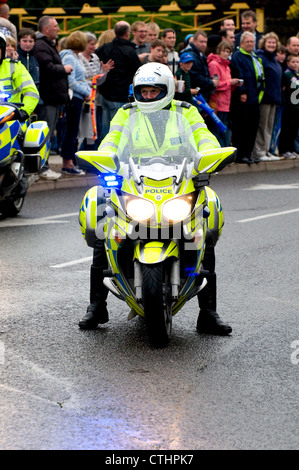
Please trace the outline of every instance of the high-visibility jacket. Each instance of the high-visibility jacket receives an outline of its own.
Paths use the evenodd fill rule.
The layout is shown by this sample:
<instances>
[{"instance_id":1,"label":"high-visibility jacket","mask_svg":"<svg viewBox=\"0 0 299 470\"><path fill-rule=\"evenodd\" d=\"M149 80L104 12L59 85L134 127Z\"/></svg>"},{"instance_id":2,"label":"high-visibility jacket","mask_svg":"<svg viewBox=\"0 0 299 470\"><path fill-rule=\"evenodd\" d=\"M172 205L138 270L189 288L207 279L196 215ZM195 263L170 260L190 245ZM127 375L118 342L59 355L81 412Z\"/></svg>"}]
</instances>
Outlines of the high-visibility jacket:
<instances>
[{"instance_id":1,"label":"high-visibility jacket","mask_svg":"<svg viewBox=\"0 0 299 470\"><path fill-rule=\"evenodd\" d=\"M110 126L109 132L100 144L99 149L115 153L118 152L120 140L123 133L128 133L128 129L124 126L128 121L129 116L135 112L136 118L134 130L130 129L131 136L134 148L139 149L143 154L148 148L150 153L153 146L157 148L162 156L167 149L173 149L180 144L176 142L175 127L171 121L167 122L165 128L165 136L162 143L157 143L153 142L153 135L155 134L150 132L150 118L147 126L139 130L138 123L138 115L140 112L137 107L136 103L130 103L120 108L112 120ZM219 143L215 137L208 129L196 107L188 103L174 100L171 101L170 111L175 111L182 114L189 123L196 146L199 152L203 150L218 148L220 147Z\"/></svg>"},{"instance_id":2,"label":"high-visibility jacket","mask_svg":"<svg viewBox=\"0 0 299 470\"><path fill-rule=\"evenodd\" d=\"M10 59L5 59L0 66L0 91L10 94L10 98L8 98L8 102L19 103L23 103L22 109L26 111L29 115L33 112L37 105L39 100L39 93L30 74L21 62L16 62Z\"/></svg>"}]
</instances>

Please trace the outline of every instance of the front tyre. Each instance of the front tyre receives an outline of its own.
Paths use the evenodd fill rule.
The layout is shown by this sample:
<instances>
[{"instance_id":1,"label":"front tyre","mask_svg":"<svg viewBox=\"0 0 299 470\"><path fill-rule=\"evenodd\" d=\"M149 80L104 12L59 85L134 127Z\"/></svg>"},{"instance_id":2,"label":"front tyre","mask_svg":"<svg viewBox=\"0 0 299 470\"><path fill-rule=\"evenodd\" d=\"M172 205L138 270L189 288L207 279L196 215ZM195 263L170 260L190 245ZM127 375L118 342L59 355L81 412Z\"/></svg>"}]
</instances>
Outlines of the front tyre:
<instances>
[{"instance_id":1,"label":"front tyre","mask_svg":"<svg viewBox=\"0 0 299 470\"><path fill-rule=\"evenodd\" d=\"M8 217L14 217L19 214L23 206L24 201L24 197L20 197L15 200L5 200L0 202L0 212L3 216Z\"/></svg>"},{"instance_id":2,"label":"front tyre","mask_svg":"<svg viewBox=\"0 0 299 470\"><path fill-rule=\"evenodd\" d=\"M163 347L167 345L170 340L172 321L171 298L169 294L169 284L165 280L165 276L163 274L163 269L164 265L161 262L160 264L148 265L143 265L142 269L143 271L143 301L145 320L149 339L153 346L158 347Z\"/></svg>"}]
</instances>

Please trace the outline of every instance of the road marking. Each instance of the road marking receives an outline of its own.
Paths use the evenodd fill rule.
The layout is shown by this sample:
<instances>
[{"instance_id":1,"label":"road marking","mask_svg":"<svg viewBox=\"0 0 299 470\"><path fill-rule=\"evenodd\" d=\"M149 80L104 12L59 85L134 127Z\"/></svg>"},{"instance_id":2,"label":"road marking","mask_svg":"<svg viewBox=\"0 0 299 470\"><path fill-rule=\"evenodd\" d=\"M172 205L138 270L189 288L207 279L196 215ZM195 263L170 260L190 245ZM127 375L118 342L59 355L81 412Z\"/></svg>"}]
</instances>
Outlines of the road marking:
<instances>
[{"instance_id":1,"label":"road marking","mask_svg":"<svg viewBox=\"0 0 299 470\"><path fill-rule=\"evenodd\" d=\"M299 211L299 208L291 210L290 210L274 213L267 214L250 218L246 219L239 220L236 222L240 223L244 223L259 220L268 218L278 216L284 215L292 213L297 212Z\"/></svg>"},{"instance_id":2,"label":"road marking","mask_svg":"<svg viewBox=\"0 0 299 470\"><path fill-rule=\"evenodd\" d=\"M68 262L55 265L52 265L49 267L54 268L62 268L66 267L71 266L82 263L89 261L89 263L92 259L92 256L88 257L87 257L71 261Z\"/></svg>"},{"instance_id":3,"label":"road marking","mask_svg":"<svg viewBox=\"0 0 299 470\"><path fill-rule=\"evenodd\" d=\"M27 219L19 217L15 218L8 218L0 221L0 228L26 226L31 226L49 224L64 224L69 222L66 221L55 220L68 217L78 216L78 212L73 213L68 213L50 216L40 218L32 219Z\"/></svg>"},{"instance_id":4,"label":"road marking","mask_svg":"<svg viewBox=\"0 0 299 470\"><path fill-rule=\"evenodd\" d=\"M289 189L299 189L299 183L290 183L288 184L276 184L278 185L272 184L258 184L249 188L244 188L245 192L247 190L275 190L284 189L282 190Z\"/></svg>"}]
</instances>

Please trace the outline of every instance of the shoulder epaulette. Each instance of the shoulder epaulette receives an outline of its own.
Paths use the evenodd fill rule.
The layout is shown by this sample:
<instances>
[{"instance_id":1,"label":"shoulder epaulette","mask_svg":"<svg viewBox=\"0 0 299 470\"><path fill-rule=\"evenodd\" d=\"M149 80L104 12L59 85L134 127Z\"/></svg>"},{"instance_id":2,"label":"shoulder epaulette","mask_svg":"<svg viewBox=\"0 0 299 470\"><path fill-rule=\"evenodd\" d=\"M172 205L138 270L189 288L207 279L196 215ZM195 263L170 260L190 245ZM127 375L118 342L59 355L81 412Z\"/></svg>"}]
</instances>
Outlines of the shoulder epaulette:
<instances>
[{"instance_id":1,"label":"shoulder epaulette","mask_svg":"<svg viewBox=\"0 0 299 470\"><path fill-rule=\"evenodd\" d=\"M181 107L189 109L192 105L190 103L183 101L182 100L180 105Z\"/></svg>"},{"instance_id":2,"label":"shoulder epaulette","mask_svg":"<svg viewBox=\"0 0 299 470\"><path fill-rule=\"evenodd\" d=\"M122 108L126 110L126 109L130 109L131 108L136 107L136 102L131 102L133 103L128 103L122 106Z\"/></svg>"}]
</instances>

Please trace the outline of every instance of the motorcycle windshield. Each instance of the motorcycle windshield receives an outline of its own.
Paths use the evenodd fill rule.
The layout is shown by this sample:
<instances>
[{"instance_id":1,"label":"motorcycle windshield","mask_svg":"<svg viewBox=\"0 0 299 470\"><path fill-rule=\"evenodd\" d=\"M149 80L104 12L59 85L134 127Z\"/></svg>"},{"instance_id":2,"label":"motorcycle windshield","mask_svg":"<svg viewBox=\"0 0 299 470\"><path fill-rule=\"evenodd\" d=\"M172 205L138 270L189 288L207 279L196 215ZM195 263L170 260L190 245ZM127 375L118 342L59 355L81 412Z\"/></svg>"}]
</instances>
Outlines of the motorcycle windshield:
<instances>
[{"instance_id":1,"label":"motorcycle windshield","mask_svg":"<svg viewBox=\"0 0 299 470\"><path fill-rule=\"evenodd\" d=\"M164 165L173 164L182 164L185 157L190 163L194 158L197 153L197 149L190 123L182 114L172 110L163 110L153 113L143 114L137 110L130 115L124 125L119 145L118 155L121 162L128 163L130 157L138 164L145 165L154 157L162 157Z\"/></svg>"}]
</instances>

